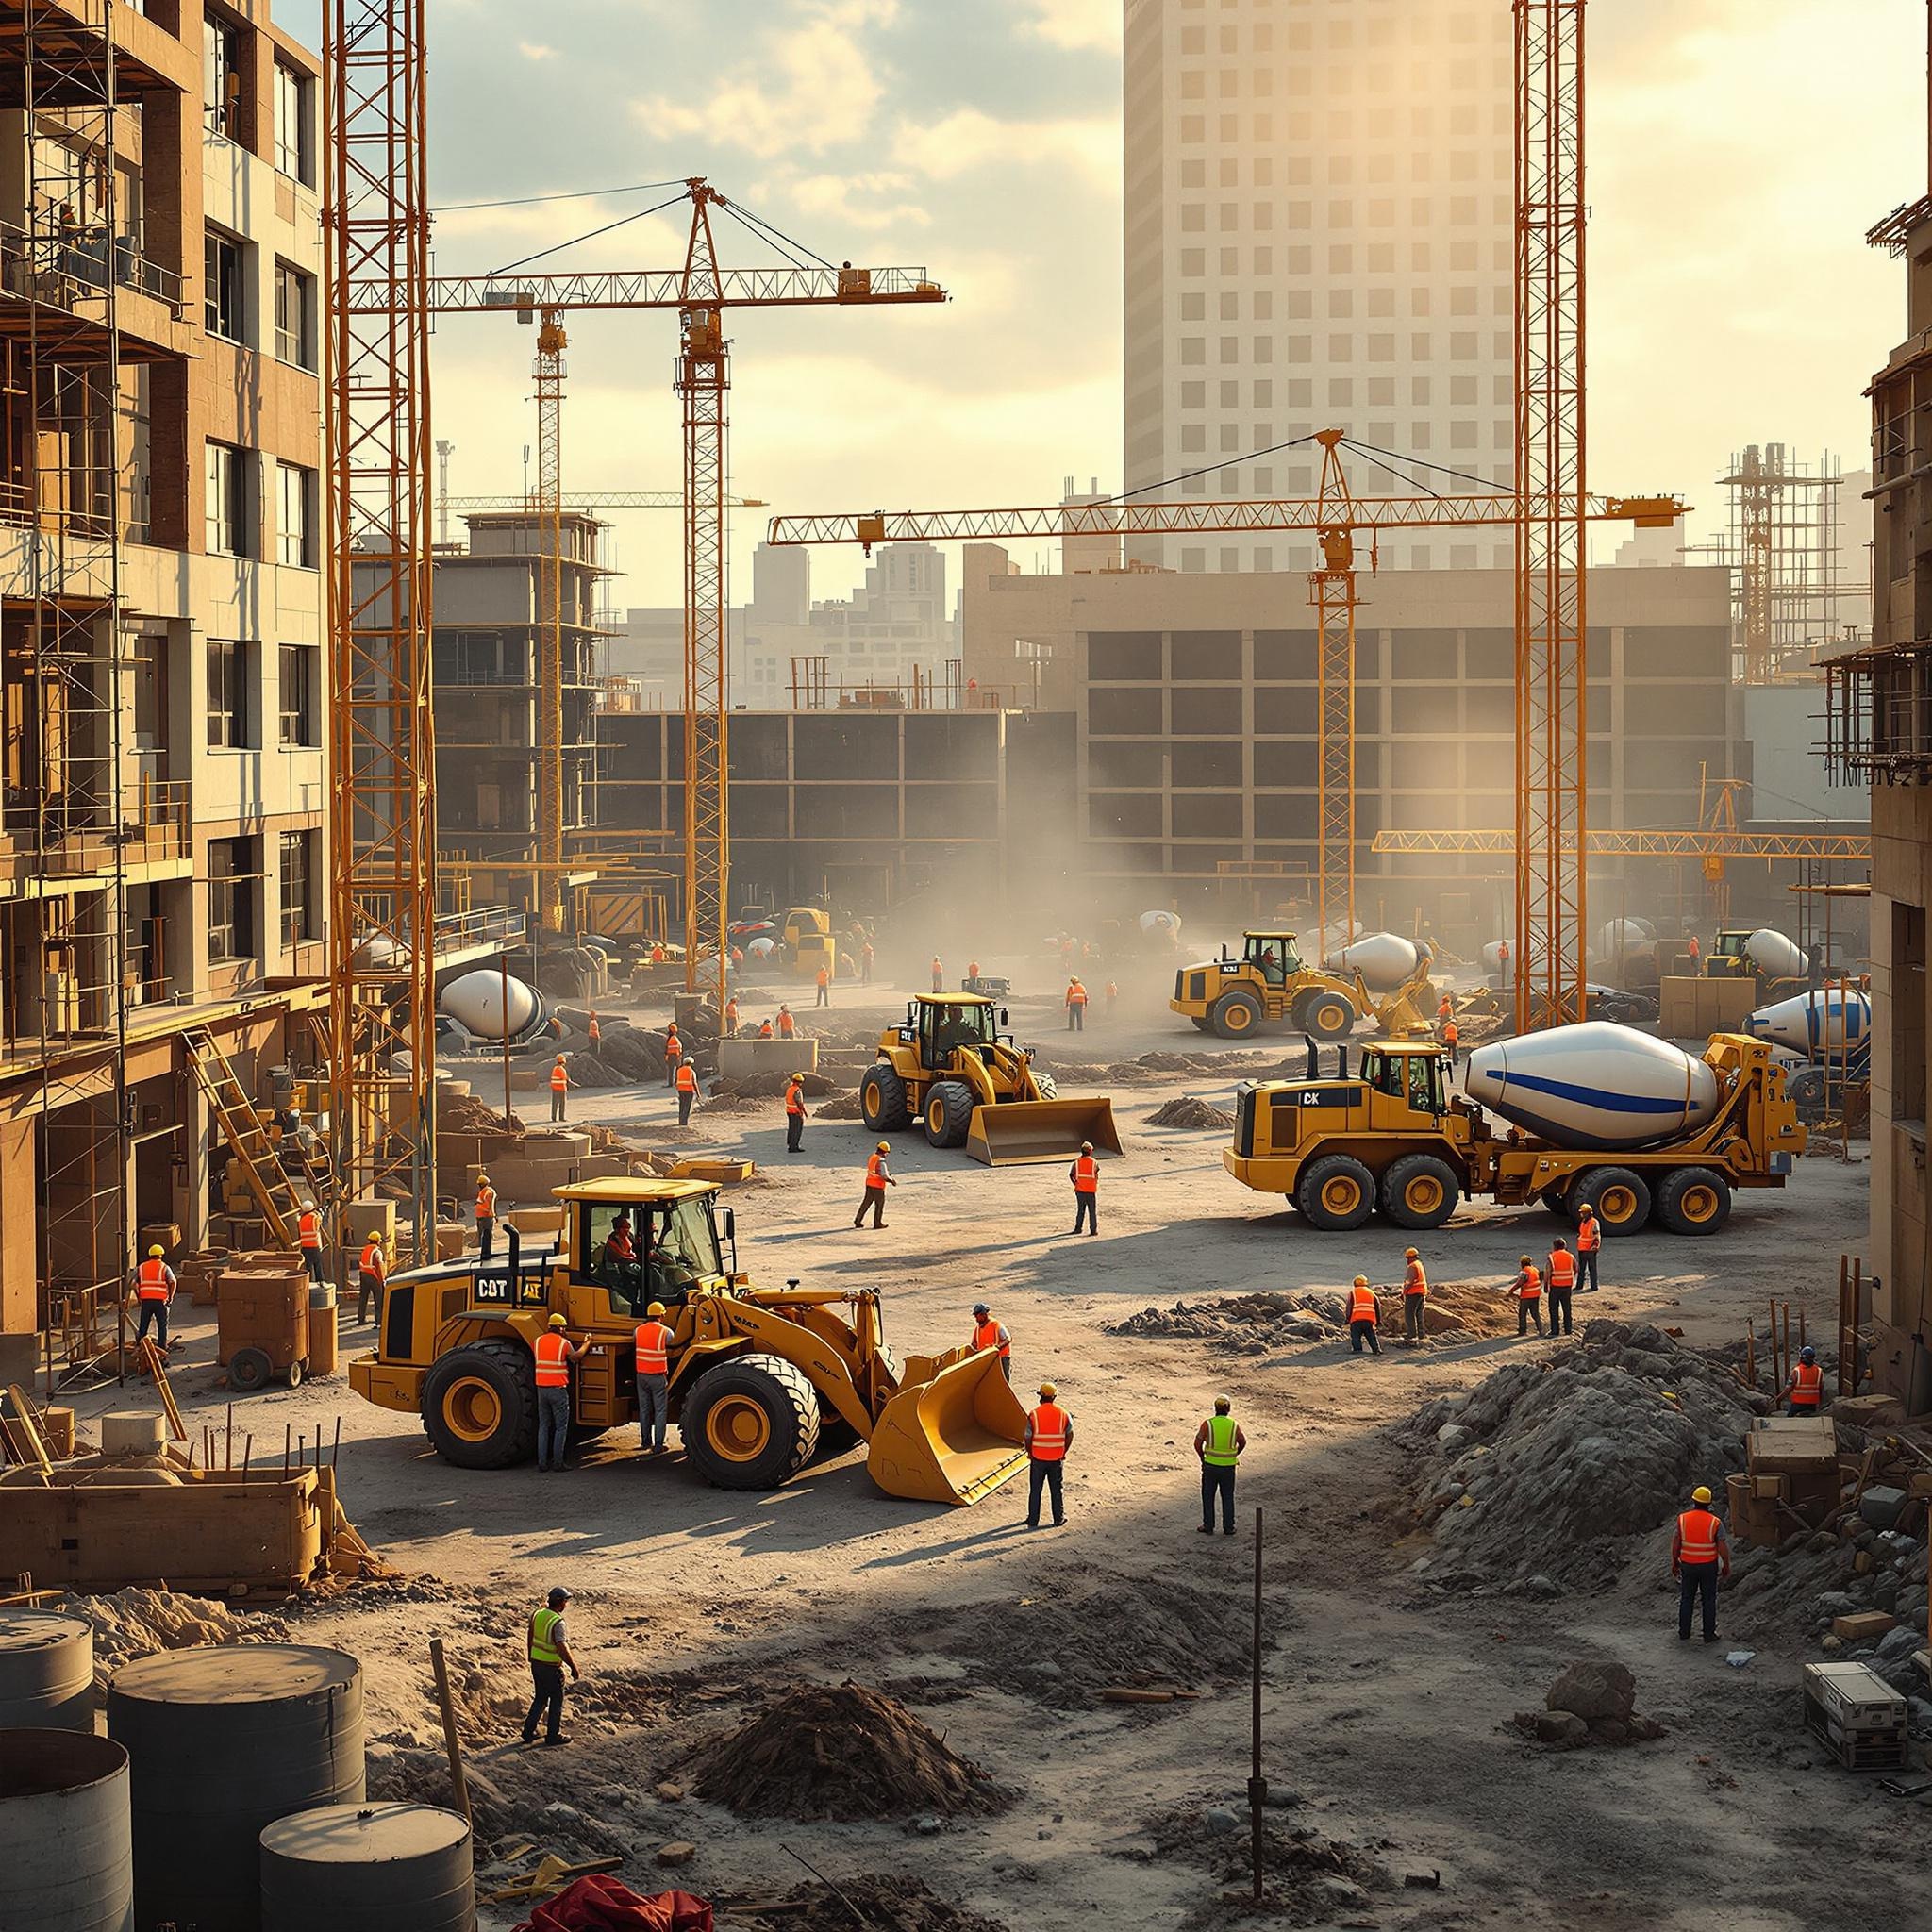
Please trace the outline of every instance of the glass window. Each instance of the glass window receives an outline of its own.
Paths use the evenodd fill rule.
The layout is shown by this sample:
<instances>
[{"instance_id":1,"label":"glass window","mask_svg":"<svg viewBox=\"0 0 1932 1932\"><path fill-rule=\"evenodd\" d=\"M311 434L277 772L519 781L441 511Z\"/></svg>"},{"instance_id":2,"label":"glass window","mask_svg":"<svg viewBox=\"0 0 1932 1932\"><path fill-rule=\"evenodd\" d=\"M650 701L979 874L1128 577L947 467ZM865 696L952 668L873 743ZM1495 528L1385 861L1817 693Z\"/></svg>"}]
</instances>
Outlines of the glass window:
<instances>
[{"instance_id":1,"label":"glass window","mask_svg":"<svg viewBox=\"0 0 1932 1932\"><path fill-rule=\"evenodd\" d=\"M278 171L308 187L315 184L312 113L312 86L309 78L277 60L275 72L275 165Z\"/></svg>"},{"instance_id":2,"label":"glass window","mask_svg":"<svg viewBox=\"0 0 1932 1932\"><path fill-rule=\"evenodd\" d=\"M258 952L255 887L258 881L251 839L210 840L208 847L210 958L220 960L254 958Z\"/></svg>"},{"instance_id":3,"label":"glass window","mask_svg":"<svg viewBox=\"0 0 1932 1932\"><path fill-rule=\"evenodd\" d=\"M279 837L281 939L286 947L317 938L314 849L317 835L312 831L283 832Z\"/></svg>"},{"instance_id":4,"label":"glass window","mask_svg":"<svg viewBox=\"0 0 1932 1932\"><path fill-rule=\"evenodd\" d=\"M278 742L285 747L318 747L320 647L284 644L279 647L279 713Z\"/></svg>"},{"instance_id":5,"label":"glass window","mask_svg":"<svg viewBox=\"0 0 1932 1932\"><path fill-rule=\"evenodd\" d=\"M242 641L208 640L208 648L207 742L210 748L243 749L251 747L250 716L250 646Z\"/></svg>"},{"instance_id":6,"label":"glass window","mask_svg":"<svg viewBox=\"0 0 1932 1932\"><path fill-rule=\"evenodd\" d=\"M316 560L313 533L316 483L316 473L310 468L278 462L279 497L278 558L282 564L305 568L315 568Z\"/></svg>"},{"instance_id":7,"label":"glass window","mask_svg":"<svg viewBox=\"0 0 1932 1932\"><path fill-rule=\"evenodd\" d=\"M205 327L208 333L237 342L245 342L245 292L243 273L243 243L210 226L205 235Z\"/></svg>"},{"instance_id":8,"label":"glass window","mask_svg":"<svg viewBox=\"0 0 1932 1932\"><path fill-rule=\"evenodd\" d=\"M239 125L242 85L241 27L212 11L205 16L204 66L206 125L211 134L234 138Z\"/></svg>"},{"instance_id":9,"label":"glass window","mask_svg":"<svg viewBox=\"0 0 1932 1932\"><path fill-rule=\"evenodd\" d=\"M279 260L275 265L275 354L280 360L311 371L317 369L314 277Z\"/></svg>"},{"instance_id":10,"label":"glass window","mask_svg":"<svg viewBox=\"0 0 1932 1932\"><path fill-rule=\"evenodd\" d=\"M249 524L246 453L230 446L211 441L206 445L205 546L209 553L242 557L253 554Z\"/></svg>"}]
</instances>

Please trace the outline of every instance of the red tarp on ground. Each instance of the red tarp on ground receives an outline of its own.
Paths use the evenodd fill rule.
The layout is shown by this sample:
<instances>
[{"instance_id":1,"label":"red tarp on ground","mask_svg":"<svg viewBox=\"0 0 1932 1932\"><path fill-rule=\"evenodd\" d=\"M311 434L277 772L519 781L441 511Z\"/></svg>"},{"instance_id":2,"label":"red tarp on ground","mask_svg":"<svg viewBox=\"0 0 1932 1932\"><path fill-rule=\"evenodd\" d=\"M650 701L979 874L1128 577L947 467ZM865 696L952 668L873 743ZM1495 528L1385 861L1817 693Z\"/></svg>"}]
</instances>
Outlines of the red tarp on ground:
<instances>
[{"instance_id":1,"label":"red tarp on ground","mask_svg":"<svg viewBox=\"0 0 1932 1932\"><path fill-rule=\"evenodd\" d=\"M641 1897L608 1874L591 1874L577 1879L538 1909L515 1932L713 1932L713 1915L710 1904L680 1890Z\"/></svg>"}]
</instances>

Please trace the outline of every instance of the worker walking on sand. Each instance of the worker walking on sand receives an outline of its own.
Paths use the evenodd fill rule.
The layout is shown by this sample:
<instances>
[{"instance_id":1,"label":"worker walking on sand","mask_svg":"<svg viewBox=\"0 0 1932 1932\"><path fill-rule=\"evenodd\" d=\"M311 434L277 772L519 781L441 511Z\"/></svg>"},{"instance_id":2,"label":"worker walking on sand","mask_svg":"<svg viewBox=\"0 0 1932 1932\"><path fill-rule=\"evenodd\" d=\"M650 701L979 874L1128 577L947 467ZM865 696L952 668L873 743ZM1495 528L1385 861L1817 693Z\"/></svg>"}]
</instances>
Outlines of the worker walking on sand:
<instances>
[{"instance_id":1,"label":"worker walking on sand","mask_svg":"<svg viewBox=\"0 0 1932 1932\"><path fill-rule=\"evenodd\" d=\"M566 1097L571 1084L565 1056L560 1054L556 1058L549 1078L551 1097L551 1119L553 1123L563 1123L567 1117Z\"/></svg>"},{"instance_id":2,"label":"worker walking on sand","mask_svg":"<svg viewBox=\"0 0 1932 1932\"><path fill-rule=\"evenodd\" d=\"M367 1238L358 1257L357 1323L360 1324L380 1311L386 1277L386 1257L380 1237L373 1231Z\"/></svg>"},{"instance_id":3,"label":"worker walking on sand","mask_svg":"<svg viewBox=\"0 0 1932 1932\"><path fill-rule=\"evenodd\" d=\"M1711 1507L1712 1491L1700 1484L1691 1493L1690 1505L1678 1516L1674 1531L1671 1555L1672 1574L1679 1581L1678 1640L1688 1641L1690 1636L1693 1606L1701 1601L1702 1641L1707 1644L1717 1641L1717 1586L1720 1578L1730 1574L1730 1552L1724 1524Z\"/></svg>"},{"instance_id":4,"label":"worker walking on sand","mask_svg":"<svg viewBox=\"0 0 1932 1932\"><path fill-rule=\"evenodd\" d=\"M997 1346L1002 1374L1009 1385L1012 1378L1010 1335L1005 1324L994 1320L988 1304L980 1301L973 1309L974 1324L971 1345L976 1350Z\"/></svg>"},{"instance_id":5,"label":"worker walking on sand","mask_svg":"<svg viewBox=\"0 0 1932 1932\"><path fill-rule=\"evenodd\" d=\"M1577 1273L1576 1258L1562 1237L1557 1237L1548 1257L1546 1277L1549 1316L1549 1332L1552 1337L1573 1333L1572 1298Z\"/></svg>"},{"instance_id":6,"label":"worker walking on sand","mask_svg":"<svg viewBox=\"0 0 1932 1932\"><path fill-rule=\"evenodd\" d=\"M853 1224L856 1228L862 1224L865 1214L870 1210L873 1215L873 1226L876 1229L886 1225L883 1221L885 1188L897 1185L888 1169L889 1141L881 1141L867 1160L865 1184L860 1205Z\"/></svg>"},{"instance_id":7,"label":"worker walking on sand","mask_svg":"<svg viewBox=\"0 0 1932 1932\"><path fill-rule=\"evenodd\" d=\"M562 1470L571 1417L570 1364L582 1351L565 1334L566 1317L559 1313L551 1315L546 1330L539 1334L534 1344L536 1391L538 1402L538 1467L541 1472Z\"/></svg>"},{"instance_id":8,"label":"worker walking on sand","mask_svg":"<svg viewBox=\"0 0 1932 1932\"><path fill-rule=\"evenodd\" d=\"M1409 1246L1405 1253L1406 1269L1403 1290L1406 1343L1410 1346L1421 1344L1425 1335L1424 1318L1427 1291L1426 1274L1417 1249Z\"/></svg>"},{"instance_id":9,"label":"worker walking on sand","mask_svg":"<svg viewBox=\"0 0 1932 1932\"><path fill-rule=\"evenodd\" d=\"M678 1109L678 1124L683 1127L689 1124L691 1109L698 1091L698 1079L694 1065L688 1059L680 1062L675 1076Z\"/></svg>"},{"instance_id":10,"label":"worker walking on sand","mask_svg":"<svg viewBox=\"0 0 1932 1932\"><path fill-rule=\"evenodd\" d=\"M565 1692L564 1671L567 1666L573 1681L580 1680L580 1673L569 1645L564 1627L564 1612L572 1592L558 1586L549 1591L546 1607L532 1613L527 1629L527 1653L533 1683L532 1700L523 1726L523 1740L526 1745L536 1743L539 1720L547 1714L545 1746L558 1746L571 1740L560 1729Z\"/></svg>"},{"instance_id":11,"label":"worker walking on sand","mask_svg":"<svg viewBox=\"0 0 1932 1932\"><path fill-rule=\"evenodd\" d=\"M164 1249L158 1244L150 1245L147 1257L135 1271L134 1287L139 1308L138 1342L146 1336L151 1324L156 1327L158 1346L164 1351L168 1348L168 1325L169 1310L177 1289L177 1278L164 1257Z\"/></svg>"},{"instance_id":12,"label":"worker walking on sand","mask_svg":"<svg viewBox=\"0 0 1932 1932\"><path fill-rule=\"evenodd\" d=\"M1070 978L1065 996L1068 1031L1084 1031L1084 1016L1089 995L1078 976Z\"/></svg>"},{"instance_id":13,"label":"worker walking on sand","mask_svg":"<svg viewBox=\"0 0 1932 1932\"><path fill-rule=\"evenodd\" d=\"M478 1172L475 1209L481 1259L487 1262L492 1257L493 1235L497 1205L497 1194L487 1174Z\"/></svg>"},{"instance_id":14,"label":"worker walking on sand","mask_svg":"<svg viewBox=\"0 0 1932 1932\"><path fill-rule=\"evenodd\" d=\"M1459 1032L1456 1020L1452 1016L1442 1021L1441 1029L1441 1041L1446 1052L1448 1068L1453 1072L1457 1064L1457 1057L1459 1039Z\"/></svg>"},{"instance_id":15,"label":"worker walking on sand","mask_svg":"<svg viewBox=\"0 0 1932 1932\"><path fill-rule=\"evenodd\" d=\"M1099 1171L1091 1142L1083 1142L1068 1173L1074 1192L1075 1221L1071 1233L1078 1236L1084 1224L1087 1233L1097 1237L1097 1192Z\"/></svg>"},{"instance_id":16,"label":"worker walking on sand","mask_svg":"<svg viewBox=\"0 0 1932 1932\"><path fill-rule=\"evenodd\" d=\"M829 969L821 963L815 974L815 986L816 991L815 1008L829 1008Z\"/></svg>"},{"instance_id":17,"label":"worker walking on sand","mask_svg":"<svg viewBox=\"0 0 1932 1932\"><path fill-rule=\"evenodd\" d=\"M298 1242L303 1258L312 1281L319 1285L325 1282L323 1258L322 1221L319 1211L312 1206L302 1209L298 1216L297 1225Z\"/></svg>"},{"instance_id":18,"label":"worker walking on sand","mask_svg":"<svg viewBox=\"0 0 1932 1932\"><path fill-rule=\"evenodd\" d=\"M668 1024L663 1053L667 1087L675 1087L677 1068L684 1057L684 1049L675 1020Z\"/></svg>"},{"instance_id":19,"label":"worker walking on sand","mask_svg":"<svg viewBox=\"0 0 1932 1932\"><path fill-rule=\"evenodd\" d=\"M932 957L930 972L931 975L931 990L935 994L943 991L943 968L941 957L936 954Z\"/></svg>"},{"instance_id":20,"label":"worker walking on sand","mask_svg":"<svg viewBox=\"0 0 1932 1932\"><path fill-rule=\"evenodd\" d=\"M1792 1366L1779 1399L1785 1402L1789 1415L1816 1415L1821 1408L1824 1373L1816 1358L1816 1349L1809 1344L1801 1349L1798 1359Z\"/></svg>"},{"instance_id":21,"label":"worker walking on sand","mask_svg":"<svg viewBox=\"0 0 1932 1932\"><path fill-rule=\"evenodd\" d=\"M1119 997L1119 989L1116 981L1110 978L1106 982L1104 990L1106 1015L1109 1020L1113 1017Z\"/></svg>"},{"instance_id":22,"label":"worker walking on sand","mask_svg":"<svg viewBox=\"0 0 1932 1932\"><path fill-rule=\"evenodd\" d=\"M1379 1356L1377 1298L1366 1276L1357 1274L1354 1279L1348 1299L1347 1312L1352 1354L1361 1355L1365 1341L1371 1354Z\"/></svg>"},{"instance_id":23,"label":"worker walking on sand","mask_svg":"<svg viewBox=\"0 0 1932 1932\"><path fill-rule=\"evenodd\" d=\"M1576 1239L1576 1253L1580 1275L1587 1277L1588 1286L1580 1289L1581 1293L1599 1291L1598 1258L1602 1238L1601 1230L1592 1207L1587 1202L1581 1206Z\"/></svg>"},{"instance_id":24,"label":"worker walking on sand","mask_svg":"<svg viewBox=\"0 0 1932 1932\"><path fill-rule=\"evenodd\" d=\"M802 1151L802 1132L807 1116L802 1074L794 1072L789 1078L785 1098L785 1110L787 1118L787 1151L793 1154Z\"/></svg>"},{"instance_id":25,"label":"worker walking on sand","mask_svg":"<svg viewBox=\"0 0 1932 1932\"><path fill-rule=\"evenodd\" d=\"M1039 1385L1039 1404L1026 1419L1024 1444L1029 1460L1029 1494L1027 1528L1039 1528L1042 1491L1050 1491L1054 1524L1064 1525L1063 1464L1073 1438L1073 1418L1057 1402L1057 1386L1049 1381Z\"/></svg>"},{"instance_id":26,"label":"worker walking on sand","mask_svg":"<svg viewBox=\"0 0 1932 1932\"><path fill-rule=\"evenodd\" d=\"M1234 1496L1237 1462L1246 1447L1244 1433L1231 1416L1231 1399L1225 1395L1216 1395L1213 1415L1201 1424L1193 1444L1201 1464L1202 1534L1211 1534L1215 1528L1216 1498L1220 1499L1223 1533L1229 1536L1235 1535Z\"/></svg>"},{"instance_id":27,"label":"worker walking on sand","mask_svg":"<svg viewBox=\"0 0 1932 1932\"><path fill-rule=\"evenodd\" d=\"M645 1320L635 1329L635 1374L640 1429L640 1451L655 1457L665 1453L668 1418L668 1352L674 1339L674 1330L664 1323L665 1305L654 1300L646 1307Z\"/></svg>"},{"instance_id":28,"label":"worker walking on sand","mask_svg":"<svg viewBox=\"0 0 1932 1932\"><path fill-rule=\"evenodd\" d=\"M1518 1307L1518 1337L1525 1336L1530 1322L1534 1321L1538 1336L1543 1335L1541 1309L1541 1283L1540 1272L1529 1255L1521 1256L1519 1273L1511 1286Z\"/></svg>"}]
</instances>

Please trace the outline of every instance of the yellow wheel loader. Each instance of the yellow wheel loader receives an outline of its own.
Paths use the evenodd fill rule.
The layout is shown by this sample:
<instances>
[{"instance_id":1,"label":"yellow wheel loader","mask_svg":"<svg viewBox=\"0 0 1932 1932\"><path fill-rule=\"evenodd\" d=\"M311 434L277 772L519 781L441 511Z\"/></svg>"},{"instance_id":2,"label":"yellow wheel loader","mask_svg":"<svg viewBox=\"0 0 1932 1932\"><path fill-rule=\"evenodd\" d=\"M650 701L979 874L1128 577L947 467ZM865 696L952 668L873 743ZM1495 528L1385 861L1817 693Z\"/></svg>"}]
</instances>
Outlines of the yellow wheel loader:
<instances>
[{"instance_id":1,"label":"yellow wheel loader","mask_svg":"<svg viewBox=\"0 0 1932 1932\"><path fill-rule=\"evenodd\" d=\"M1347 1040L1361 1017L1374 1017L1381 1038L1426 1038L1431 1031L1435 1000L1426 954L1407 979L1389 993L1374 993L1357 972L1329 972L1305 965L1292 934L1278 931L1248 931L1239 959L1224 950L1220 958L1178 969L1170 1009L1190 1018L1196 1029L1231 1040L1253 1035L1266 1023L1281 1023L1321 1042Z\"/></svg>"},{"instance_id":2,"label":"yellow wheel loader","mask_svg":"<svg viewBox=\"0 0 1932 1932\"><path fill-rule=\"evenodd\" d=\"M866 1441L870 1474L889 1495L962 1505L981 1499L1024 1469L1024 1409L1002 1374L996 1350L963 1347L899 1363L882 1340L879 1291L756 1288L737 1270L734 1214L706 1183L639 1178L605 1178L558 1190L565 1225L555 1245L539 1248L512 1235L508 1256L486 1263L474 1257L398 1274L383 1292L376 1350L350 1362L351 1388L370 1403L419 1417L442 1458L464 1469L499 1469L530 1460L537 1441L534 1341L558 1313L581 1353L571 1368L573 1436L583 1440L636 1420L635 1332L651 1302L662 1302L674 1337L669 1355L669 1407L691 1465L719 1488L768 1491L791 1479L822 1450Z\"/></svg>"},{"instance_id":3,"label":"yellow wheel loader","mask_svg":"<svg viewBox=\"0 0 1932 1932\"><path fill-rule=\"evenodd\" d=\"M991 1166L1071 1158L1088 1142L1098 1152L1122 1153L1108 1096L1061 1098L1052 1075L1032 1067L1032 1049L1016 1048L1005 1027L1008 1015L989 998L966 993L936 993L908 1001L906 1022L882 1033L878 1059L859 1083L864 1124L875 1132L892 1132L918 1122L935 1148L964 1147L973 1158Z\"/></svg>"}]
</instances>

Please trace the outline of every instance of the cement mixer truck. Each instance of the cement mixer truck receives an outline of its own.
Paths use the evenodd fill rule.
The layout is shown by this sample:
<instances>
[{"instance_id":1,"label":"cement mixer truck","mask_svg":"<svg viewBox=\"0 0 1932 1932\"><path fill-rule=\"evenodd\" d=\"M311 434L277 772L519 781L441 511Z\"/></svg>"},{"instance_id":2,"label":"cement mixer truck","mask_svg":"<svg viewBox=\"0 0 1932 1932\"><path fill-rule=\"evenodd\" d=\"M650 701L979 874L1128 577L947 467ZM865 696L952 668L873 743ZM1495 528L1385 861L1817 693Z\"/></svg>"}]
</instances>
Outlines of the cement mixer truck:
<instances>
[{"instance_id":1,"label":"cement mixer truck","mask_svg":"<svg viewBox=\"0 0 1932 1932\"><path fill-rule=\"evenodd\" d=\"M1807 1139L1785 1087L1785 1071L1768 1041L1729 1034L1714 1036L1700 1058L1654 1037L1605 1022L1591 1022L1479 1045L1470 1056L1463 1095L1450 1096L1446 1054L1428 1042L1379 1041L1365 1048L1356 1074L1243 1085L1224 1167L1247 1188L1287 1196L1309 1225L1327 1232L1357 1229L1377 1209L1399 1229L1440 1227L1462 1198L1487 1197L1507 1207L1539 1204L1572 1223L1588 1202L1607 1236L1632 1235L1654 1221L1674 1235L1711 1235L1725 1224L1737 1188L1782 1188ZM1487 1113L1512 1124L1498 1135Z\"/></svg>"}]
</instances>

